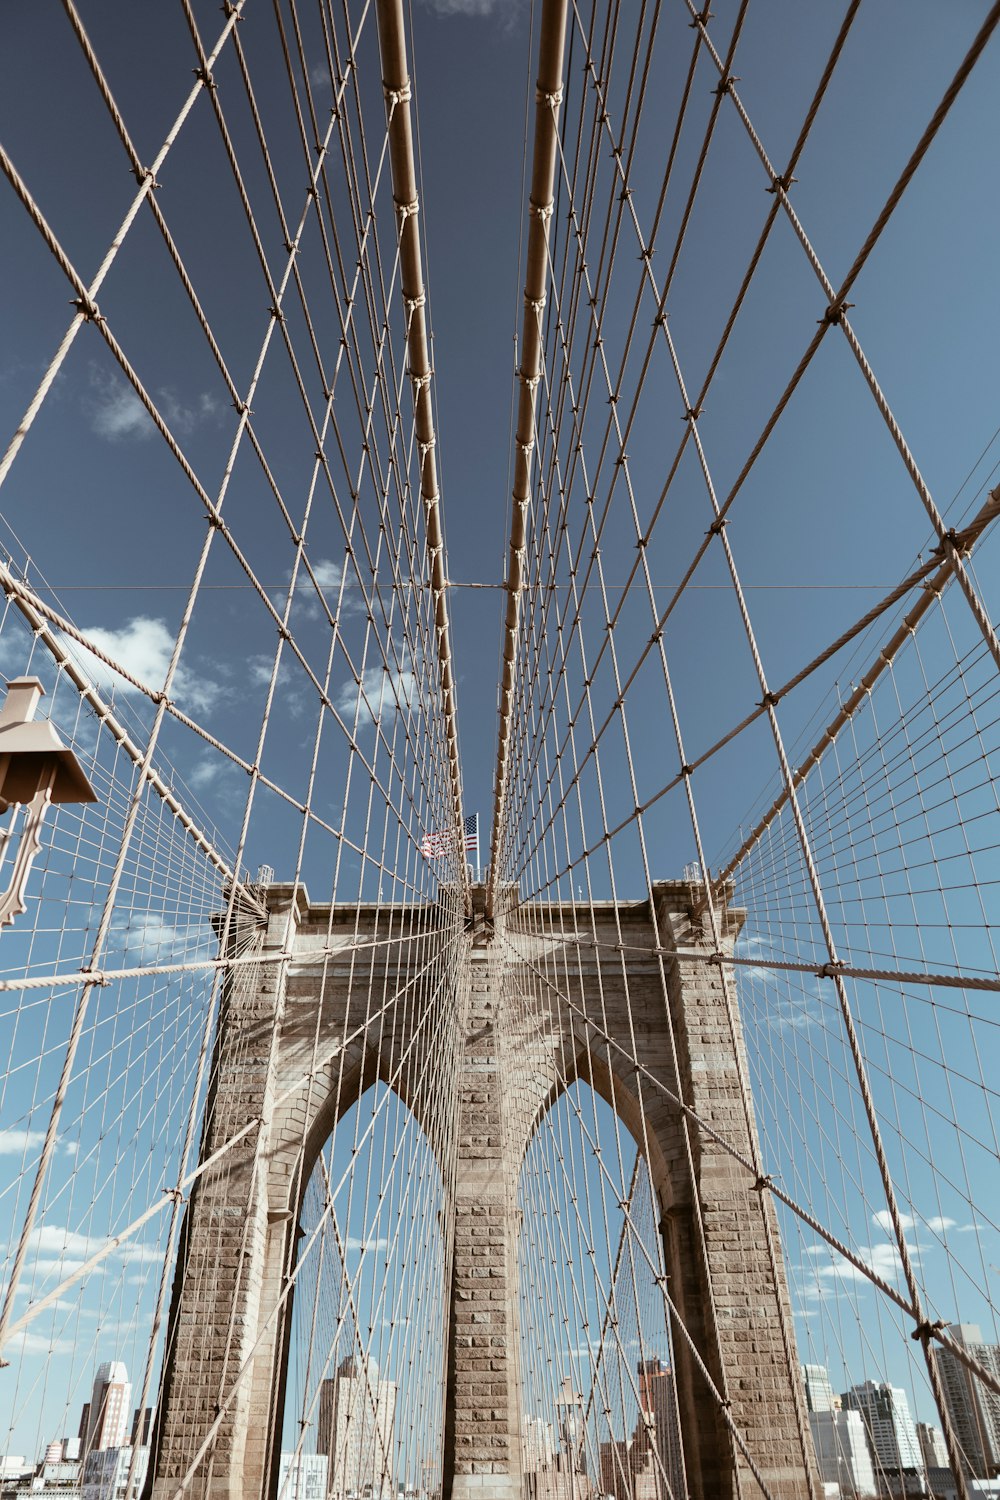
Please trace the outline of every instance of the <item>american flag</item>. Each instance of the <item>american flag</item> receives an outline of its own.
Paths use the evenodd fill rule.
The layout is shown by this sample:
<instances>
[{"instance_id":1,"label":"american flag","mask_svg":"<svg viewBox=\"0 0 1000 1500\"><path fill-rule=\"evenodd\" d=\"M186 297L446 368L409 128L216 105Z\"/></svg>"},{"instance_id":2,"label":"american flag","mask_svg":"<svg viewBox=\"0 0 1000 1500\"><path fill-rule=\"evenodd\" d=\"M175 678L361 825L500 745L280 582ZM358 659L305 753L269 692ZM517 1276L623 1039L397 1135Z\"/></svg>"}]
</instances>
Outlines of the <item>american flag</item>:
<instances>
[{"instance_id":1,"label":"american flag","mask_svg":"<svg viewBox=\"0 0 1000 1500\"><path fill-rule=\"evenodd\" d=\"M452 853L454 846L453 835L449 832L442 833L425 833L421 843L421 854L426 858L444 858ZM464 842L463 847L466 852L475 852L477 859L479 854L479 815L476 813L464 819Z\"/></svg>"}]
</instances>

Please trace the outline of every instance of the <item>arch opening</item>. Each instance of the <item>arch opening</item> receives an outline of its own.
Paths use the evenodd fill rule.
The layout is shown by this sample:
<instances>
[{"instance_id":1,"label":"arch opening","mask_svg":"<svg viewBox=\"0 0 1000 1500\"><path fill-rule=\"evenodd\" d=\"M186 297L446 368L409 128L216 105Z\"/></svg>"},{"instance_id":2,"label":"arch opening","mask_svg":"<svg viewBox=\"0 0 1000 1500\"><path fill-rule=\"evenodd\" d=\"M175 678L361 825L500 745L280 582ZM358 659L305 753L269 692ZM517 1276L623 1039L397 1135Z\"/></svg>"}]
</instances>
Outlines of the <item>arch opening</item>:
<instances>
[{"instance_id":1,"label":"arch opening","mask_svg":"<svg viewBox=\"0 0 1000 1500\"><path fill-rule=\"evenodd\" d=\"M419 1500L439 1492L442 1465L446 1262L444 1179L427 1134L400 1095L378 1079L341 1115L319 1152L301 1192L295 1248L296 1287L288 1326L274 1436L281 1438L271 1463L271 1493L281 1500L387 1500L402 1495Z\"/></svg>"},{"instance_id":2,"label":"arch opening","mask_svg":"<svg viewBox=\"0 0 1000 1500\"><path fill-rule=\"evenodd\" d=\"M688 1494L672 1337L662 1290L665 1272L661 1209L646 1153L623 1119L596 1087L579 1077L549 1101L534 1125L517 1184L521 1225L517 1249L522 1403L522 1454L525 1500L587 1500L602 1493L620 1500L660 1500Z\"/></svg>"}]
</instances>

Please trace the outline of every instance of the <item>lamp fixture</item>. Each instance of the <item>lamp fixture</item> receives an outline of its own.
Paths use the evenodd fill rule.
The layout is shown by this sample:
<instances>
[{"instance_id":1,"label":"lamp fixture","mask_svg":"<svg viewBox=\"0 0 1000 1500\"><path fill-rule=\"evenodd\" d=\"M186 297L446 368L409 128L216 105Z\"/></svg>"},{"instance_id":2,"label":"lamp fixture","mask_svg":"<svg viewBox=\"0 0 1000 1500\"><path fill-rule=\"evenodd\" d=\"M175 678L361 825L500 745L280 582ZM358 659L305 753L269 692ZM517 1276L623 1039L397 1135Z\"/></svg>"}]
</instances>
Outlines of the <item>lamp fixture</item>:
<instances>
[{"instance_id":1,"label":"lamp fixture","mask_svg":"<svg viewBox=\"0 0 1000 1500\"><path fill-rule=\"evenodd\" d=\"M34 859L42 848L39 831L50 803L93 802L98 798L73 752L65 746L50 721L33 719L45 688L37 677L23 677L9 680L7 694L0 712L0 816L22 804L26 808L8 885L0 896L0 929L26 910L24 892ZM14 834L15 812L9 829L0 836L0 862Z\"/></svg>"}]
</instances>

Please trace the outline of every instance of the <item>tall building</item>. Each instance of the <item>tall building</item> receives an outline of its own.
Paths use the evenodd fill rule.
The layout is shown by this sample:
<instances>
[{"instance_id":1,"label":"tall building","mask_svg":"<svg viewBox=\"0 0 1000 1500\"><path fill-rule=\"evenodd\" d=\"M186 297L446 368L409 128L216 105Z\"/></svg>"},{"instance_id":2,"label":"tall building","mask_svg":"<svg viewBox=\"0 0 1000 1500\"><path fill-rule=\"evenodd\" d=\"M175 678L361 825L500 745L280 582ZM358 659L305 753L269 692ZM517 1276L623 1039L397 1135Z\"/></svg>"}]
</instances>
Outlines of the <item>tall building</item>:
<instances>
[{"instance_id":1,"label":"tall building","mask_svg":"<svg viewBox=\"0 0 1000 1500\"><path fill-rule=\"evenodd\" d=\"M89 1409L85 1408L86 1416L86 1428L81 1432L84 1454L125 1446L129 1433L129 1418L131 1411L131 1387L126 1366L118 1360L101 1364L96 1373Z\"/></svg>"},{"instance_id":2,"label":"tall building","mask_svg":"<svg viewBox=\"0 0 1000 1500\"><path fill-rule=\"evenodd\" d=\"M574 1388L571 1377L566 1376L555 1398L555 1424L549 1428L555 1450L550 1463L524 1475L524 1500L593 1500L594 1490L587 1471L583 1398Z\"/></svg>"},{"instance_id":3,"label":"tall building","mask_svg":"<svg viewBox=\"0 0 1000 1500\"><path fill-rule=\"evenodd\" d=\"M923 1465L914 1422L910 1414L905 1392L900 1388L869 1380L848 1390L842 1397L842 1408L859 1412L863 1420L876 1478L911 1471L922 1474Z\"/></svg>"},{"instance_id":4,"label":"tall building","mask_svg":"<svg viewBox=\"0 0 1000 1500\"><path fill-rule=\"evenodd\" d=\"M616 1500L632 1500L632 1475L630 1463L630 1452L632 1444L630 1439L621 1440L613 1438L600 1443L599 1452L599 1486L602 1494L614 1496Z\"/></svg>"},{"instance_id":5,"label":"tall building","mask_svg":"<svg viewBox=\"0 0 1000 1500\"><path fill-rule=\"evenodd\" d=\"M634 1494L637 1500L665 1500L669 1495L678 1496L686 1494L686 1482L673 1369L658 1359L649 1359L638 1363L640 1410L631 1452Z\"/></svg>"},{"instance_id":6,"label":"tall building","mask_svg":"<svg viewBox=\"0 0 1000 1500\"><path fill-rule=\"evenodd\" d=\"M540 1416L524 1413L521 1429L522 1459L522 1473L527 1474L534 1474L551 1467L555 1457L555 1434L554 1425Z\"/></svg>"},{"instance_id":7,"label":"tall building","mask_svg":"<svg viewBox=\"0 0 1000 1500\"><path fill-rule=\"evenodd\" d=\"M835 1395L826 1366L805 1363L801 1365L808 1412L829 1412L840 1408L840 1399Z\"/></svg>"},{"instance_id":8,"label":"tall building","mask_svg":"<svg viewBox=\"0 0 1000 1500\"><path fill-rule=\"evenodd\" d=\"M149 1444L153 1413L152 1408L147 1407L142 1413L138 1407L133 1412L130 1441L133 1446L144 1446Z\"/></svg>"},{"instance_id":9,"label":"tall building","mask_svg":"<svg viewBox=\"0 0 1000 1500\"><path fill-rule=\"evenodd\" d=\"M917 1421L916 1426L917 1435L925 1468L949 1468L949 1459L942 1431L937 1426Z\"/></svg>"},{"instance_id":10,"label":"tall building","mask_svg":"<svg viewBox=\"0 0 1000 1500\"><path fill-rule=\"evenodd\" d=\"M314 1454L284 1452L280 1453L277 1500L324 1500L327 1494L329 1461L325 1454Z\"/></svg>"},{"instance_id":11,"label":"tall building","mask_svg":"<svg viewBox=\"0 0 1000 1500\"><path fill-rule=\"evenodd\" d=\"M135 1461L133 1466L133 1448L124 1445L92 1450L85 1461L82 1478L82 1500L131 1500L135 1496L141 1495L148 1468L149 1448L135 1449ZM133 1471L130 1495L125 1495L130 1467Z\"/></svg>"},{"instance_id":12,"label":"tall building","mask_svg":"<svg viewBox=\"0 0 1000 1500\"><path fill-rule=\"evenodd\" d=\"M824 1484L837 1484L841 1500L859 1500L876 1495L878 1491L864 1422L858 1410L839 1410L832 1408L809 1411L809 1418L820 1476Z\"/></svg>"},{"instance_id":13,"label":"tall building","mask_svg":"<svg viewBox=\"0 0 1000 1500\"><path fill-rule=\"evenodd\" d=\"M957 1440L965 1456L968 1474L973 1478L984 1479L1000 1474L1000 1396L983 1385L950 1350L938 1347L937 1358L947 1405ZM1000 1346L984 1342L978 1325L957 1324L949 1326L948 1332L966 1351L993 1374L1000 1378Z\"/></svg>"},{"instance_id":14,"label":"tall building","mask_svg":"<svg viewBox=\"0 0 1000 1500\"><path fill-rule=\"evenodd\" d=\"M317 1451L329 1459L327 1494L337 1500L350 1496L394 1496L393 1432L396 1398L396 1383L380 1379L377 1363L359 1354L345 1359L338 1368L335 1379L322 1381L317 1426Z\"/></svg>"}]
</instances>

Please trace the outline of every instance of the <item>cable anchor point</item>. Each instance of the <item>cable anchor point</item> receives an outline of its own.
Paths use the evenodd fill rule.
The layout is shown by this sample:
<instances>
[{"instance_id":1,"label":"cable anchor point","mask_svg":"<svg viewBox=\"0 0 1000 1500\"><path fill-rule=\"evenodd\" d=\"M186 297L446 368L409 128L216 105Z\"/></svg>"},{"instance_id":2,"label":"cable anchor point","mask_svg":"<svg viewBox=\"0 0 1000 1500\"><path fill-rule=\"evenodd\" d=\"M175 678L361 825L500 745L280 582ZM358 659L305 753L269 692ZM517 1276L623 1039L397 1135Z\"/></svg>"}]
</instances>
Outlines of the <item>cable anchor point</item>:
<instances>
[{"instance_id":1,"label":"cable anchor point","mask_svg":"<svg viewBox=\"0 0 1000 1500\"><path fill-rule=\"evenodd\" d=\"M412 94L411 80L407 76L398 87L391 87L383 81L383 87L384 97L392 110L399 104L411 102Z\"/></svg>"}]
</instances>

